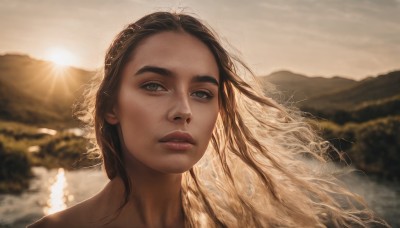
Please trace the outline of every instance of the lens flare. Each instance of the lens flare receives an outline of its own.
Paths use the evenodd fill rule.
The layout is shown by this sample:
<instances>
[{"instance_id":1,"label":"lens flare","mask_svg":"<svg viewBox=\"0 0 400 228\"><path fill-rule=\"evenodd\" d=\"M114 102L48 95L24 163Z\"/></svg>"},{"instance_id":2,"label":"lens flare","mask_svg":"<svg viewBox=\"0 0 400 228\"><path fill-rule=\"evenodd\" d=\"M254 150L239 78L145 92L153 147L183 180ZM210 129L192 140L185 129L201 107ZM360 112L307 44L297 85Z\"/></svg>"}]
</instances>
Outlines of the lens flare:
<instances>
[{"instance_id":1,"label":"lens flare","mask_svg":"<svg viewBox=\"0 0 400 228\"><path fill-rule=\"evenodd\" d=\"M60 48L53 48L48 51L47 58L48 59L58 66L64 67L63 66L73 65L75 61L75 59L72 53L64 49Z\"/></svg>"}]
</instances>

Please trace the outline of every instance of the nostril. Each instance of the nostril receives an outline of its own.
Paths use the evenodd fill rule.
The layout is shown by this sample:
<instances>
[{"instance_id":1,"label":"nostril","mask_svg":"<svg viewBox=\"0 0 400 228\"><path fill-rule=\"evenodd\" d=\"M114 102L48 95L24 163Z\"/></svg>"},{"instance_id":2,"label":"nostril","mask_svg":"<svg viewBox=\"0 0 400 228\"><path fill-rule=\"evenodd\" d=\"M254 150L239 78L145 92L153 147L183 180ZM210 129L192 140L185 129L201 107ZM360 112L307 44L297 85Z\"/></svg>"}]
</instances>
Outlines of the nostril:
<instances>
[{"instance_id":1,"label":"nostril","mask_svg":"<svg viewBox=\"0 0 400 228\"><path fill-rule=\"evenodd\" d=\"M176 115L172 118L173 121L177 121L182 122L190 123L191 119L191 114L189 113L185 114L181 113Z\"/></svg>"}]
</instances>

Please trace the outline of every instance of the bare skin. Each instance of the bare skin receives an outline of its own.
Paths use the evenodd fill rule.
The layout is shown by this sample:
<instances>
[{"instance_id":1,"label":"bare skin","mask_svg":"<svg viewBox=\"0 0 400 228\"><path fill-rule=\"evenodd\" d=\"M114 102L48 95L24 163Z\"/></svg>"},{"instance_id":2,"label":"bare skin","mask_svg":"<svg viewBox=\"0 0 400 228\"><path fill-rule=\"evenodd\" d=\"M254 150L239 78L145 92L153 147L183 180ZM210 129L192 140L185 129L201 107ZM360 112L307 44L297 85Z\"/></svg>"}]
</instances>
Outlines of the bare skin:
<instances>
[{"instance_id":1,"label":"bare skin","mask_svg":"<svg viewBox=\"0 0 400 228\"><path fill-rule=\"evenodd\" d=\"M120 206L123 199L123 194L115 194L123 192L123 185L120 179L116 178L108 183L103 190L93 197L68 209L52 215L45 217L29 227L110 227L184 227L184 221L179 192L175 188L180 189L180 176L165 178L160 176L152 181L144 181L149 185L141 185L137 190L136 194L142 197L132 197L128 204L122 210L116 219L109 221ZM173 192L176 194L163 194L160 192ZM178 184L164 183L166 182L179 182ZM160 181L165 182L161 185L155 183L160 183Z\"/></svg>"},{"instance_id":2,"label":"bare skin","mask_svg":"<svg viewBox=\"0 0 400 228\"><path fill-rule=\"evenodd\" d=\"M184 32L162 32L145 39L135 50L132 58L124 69L122 75L122 81L117 103L114 108L105 118L108 123L118 127L125 167L132 184L132 193L127 204L119 214L115 214L123 202L124 192L124 187L121 179L117 177L110 181L103 190L93 197L64 211L45 217L29 227L176 227L184 227L184 215L181 197L181 185L182 173L190 169L203 155L208 145L219 112L218 95L219 72L214 56L206 46L196 38ZM172 132L175 137L184 134L192 139L188 141L168 137Z\"/></svg>"}]
</instances>

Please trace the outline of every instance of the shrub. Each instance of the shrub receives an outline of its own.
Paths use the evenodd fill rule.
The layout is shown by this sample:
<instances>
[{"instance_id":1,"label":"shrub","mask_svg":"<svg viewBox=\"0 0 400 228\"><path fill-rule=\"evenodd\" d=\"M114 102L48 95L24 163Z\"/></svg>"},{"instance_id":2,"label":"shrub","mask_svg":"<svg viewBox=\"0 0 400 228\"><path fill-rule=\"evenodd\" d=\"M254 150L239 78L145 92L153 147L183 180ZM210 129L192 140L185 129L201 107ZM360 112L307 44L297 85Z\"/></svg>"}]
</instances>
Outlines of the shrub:
<instances>
[{"instance_id":1,"label":"shrub","mask_svg":"<svg viewBox=\"0 0 400 228\"><path fill-rule=\"evenodd\" d=\"M25 189L29 186L29 179L32 175L30 167L30 163L27 154L23 151L15 148L11 148L6 145L4 145L3 141L0 141L0 193L12 192L15 193L20 192Z\"/></svg>"}]
</instances>

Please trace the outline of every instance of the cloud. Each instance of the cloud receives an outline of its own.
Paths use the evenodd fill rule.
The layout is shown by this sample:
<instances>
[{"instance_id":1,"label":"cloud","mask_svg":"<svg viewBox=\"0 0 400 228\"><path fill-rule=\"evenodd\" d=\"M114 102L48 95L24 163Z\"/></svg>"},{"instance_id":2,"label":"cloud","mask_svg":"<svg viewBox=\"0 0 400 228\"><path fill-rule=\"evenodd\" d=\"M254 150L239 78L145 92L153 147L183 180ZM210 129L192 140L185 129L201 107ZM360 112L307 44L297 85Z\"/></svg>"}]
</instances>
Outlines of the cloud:
<instances>
[{"instance_id":1,"label":"cloud","mask_svg":"<svg viewBox=\"0 0 400 228\"><path fill-rule=\"evenodd\" d=\"M205 0L201 1L191 0L87 0L83 1L77 0L64 1L50 0L3 0L0 10L0 26L4 32L0 33L0 51L25 51L38 56L42 49L52 42L60 42L79 52L85 61L83 64L93 68L98 62L92 60L100 57L115 34L127 24L155 10L172 10L193 13L211 25L225 39L240 50L245 61L255 68L256 73L266 74L275 69L285 68L312 75L331 75L342 74L357 77L374 74L400 67L395 61L400 59L400 0L359 0L355 1L345 0L287 0L283 1L269 0L251 0L247 1L235 0Z\"/></svg>"}]
</instances>

